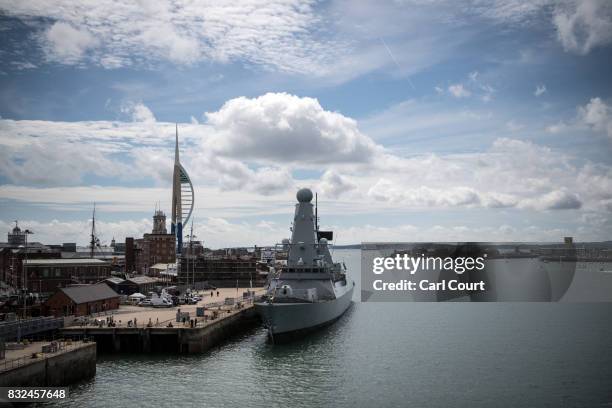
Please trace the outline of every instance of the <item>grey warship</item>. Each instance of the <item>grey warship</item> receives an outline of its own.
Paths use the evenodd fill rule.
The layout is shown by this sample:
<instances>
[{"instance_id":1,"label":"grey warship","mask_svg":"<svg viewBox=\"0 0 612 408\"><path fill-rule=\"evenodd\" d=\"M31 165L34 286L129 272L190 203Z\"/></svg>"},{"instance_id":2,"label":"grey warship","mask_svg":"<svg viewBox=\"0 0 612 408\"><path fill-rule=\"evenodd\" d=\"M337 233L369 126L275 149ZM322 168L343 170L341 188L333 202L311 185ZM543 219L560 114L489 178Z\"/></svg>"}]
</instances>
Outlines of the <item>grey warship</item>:
<instances>
[{"instance_id":1,"label":"grey warship","mask_svg":"<svg viewBox=\"0 0 612 408\"><path fill-rule=\"evenodd\" d=\"M351 303L355 283L347 280L346 268L343 263L335 263L332 259L327 240L319 230L317 216L313 211L313 192L305 188L297 191L297 200L287 262L277 275L270 280L267 293L260 301L254 304L268 331L270 339L274 342L287 340L334 322L346 311Z\"/></svg>"}]
</instances>

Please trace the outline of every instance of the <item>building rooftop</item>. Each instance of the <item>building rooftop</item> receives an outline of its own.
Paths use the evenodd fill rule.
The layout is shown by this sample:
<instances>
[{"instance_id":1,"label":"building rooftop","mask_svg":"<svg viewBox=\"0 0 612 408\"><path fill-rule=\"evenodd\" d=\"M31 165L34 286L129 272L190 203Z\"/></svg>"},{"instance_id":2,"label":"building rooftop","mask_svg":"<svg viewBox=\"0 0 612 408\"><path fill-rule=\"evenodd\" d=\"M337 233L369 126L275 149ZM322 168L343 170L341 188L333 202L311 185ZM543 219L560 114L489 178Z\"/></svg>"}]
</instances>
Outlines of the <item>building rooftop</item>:
<instances>
[{"instance_id":1,"label":"building rooftop","mask_svg":"<svg viewBox=\"0 0 612 408\"><path fill-rule=\"evenodd\" d=\"M107 265L108 263L102 260L93 258L88 258L70 259L60 258L58 259L32 259L24 260L24 263L29 266L35 266L42 265L40 266L49 265Z\"/></svg>"},{"instance_id":2,"label":"building rooftop","mask_svg":"<svg viewBox=\"0 0 612 408\"><path fill-rule=\"evenodd\" d=\"M136 285L151 283L156 283L159 281L156 279L151 277L145 276L136 276L125 280L136 284L138 284Z\"/></svg>"},{"instance_id":3,"label":"building rooftop","mask_svg":"<svg viewBox=\"0 0 612 408\"><path fill-rule=\"evenodd\" d=\"M155 264L148 269L153 269L163 271L172 269L176 269L176 264L175 262L173 263L159 263Z\"/></svg>"},{"instance_id":4,"label":"building rooftop","mask_svg":"<svg viewBox=\"0 0 612 408\"><path fill-rule=\"evenodd\" d=\"M88 285L77 285L58 289L68 296L74 303L79 304L101 300L112 298L120 296L105 283L98 283L100 284Z\"/></svg>"},{"instance_id":5,"label":"building rooftop","mask_svg":"<svg viewBox=\"0 0 612 408\"><path fill-rule=\"evenodd\" d=\"M117 277L111 277L103 280L103 282L110 282L114 284L119 284L125 281L124 279Z\"/></svg>"},{"instance_id":6,"label":"building rooftop","mask_svg":"<svg viewBox=\"0 0 612 408\"><path fill-rule=\"evenodd\" d=\"M46 249L50 250L51 249L47 246L39 242L28 242L27 249L28 247L28 252L35 250ZM0 248L19 249L25 249L25 245L16 246L13 244L5 242L0 242Z\"/></svg>"}]
</instances>

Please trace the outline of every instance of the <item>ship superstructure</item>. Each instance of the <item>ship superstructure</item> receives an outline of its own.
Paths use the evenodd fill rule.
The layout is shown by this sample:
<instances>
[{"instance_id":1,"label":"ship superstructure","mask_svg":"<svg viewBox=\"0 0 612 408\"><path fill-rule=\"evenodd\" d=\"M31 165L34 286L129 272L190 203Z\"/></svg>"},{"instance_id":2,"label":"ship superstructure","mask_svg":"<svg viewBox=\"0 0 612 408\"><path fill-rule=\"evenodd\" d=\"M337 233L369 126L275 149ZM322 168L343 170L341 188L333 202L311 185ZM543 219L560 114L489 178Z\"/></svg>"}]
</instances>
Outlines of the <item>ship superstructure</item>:
<instances>
[{"instance_id":1,"label":"ship superstructure","mask_svg":"<svg viewBox=\"0 0 612 408\"><path fill-rule=\"evenodd\" d=\"M283 267L278 275L270 280L267 294L261 302L256 303L256 308L262 317L272 339L276 341L320 327L333 322L343 314L351 304L354 282L348 281L345 264L333 262L327 238L320 235L328 236L329 232L322 234L319 230L314 207L312 203L313 195L309 189L300 189L297 194L297 201L293 223L291 241L282 245L289 246L287 265Z\"/></svg>"}]
</instances>

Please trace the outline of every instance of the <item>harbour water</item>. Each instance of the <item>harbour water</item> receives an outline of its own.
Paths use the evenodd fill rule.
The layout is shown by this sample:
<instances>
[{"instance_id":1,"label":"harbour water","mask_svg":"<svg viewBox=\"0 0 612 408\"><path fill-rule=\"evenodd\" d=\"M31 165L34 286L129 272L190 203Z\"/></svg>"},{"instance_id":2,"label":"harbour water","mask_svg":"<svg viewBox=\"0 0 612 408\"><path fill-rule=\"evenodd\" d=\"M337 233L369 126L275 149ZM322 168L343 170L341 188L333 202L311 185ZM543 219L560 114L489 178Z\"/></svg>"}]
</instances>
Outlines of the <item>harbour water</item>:
<instances>
[{"instance_id":1,"label":"harbour water","mask_svg":"<svg viewBox=\"0 0 612 408\"><path fill-rule=\"evenodd\" d=\"M259 328L202 355L139 355L99 356L96 378L70 388L70 398L62 406L126 407L163 405L220 407L231 406L266 407L274 406L295 408L315 406L344 407L441 407L458 406L475 407L508 406L552 407L575 406L582 407L609 406L612 402L612 304L502 303L359 303L360 286L356 286L354 305L337 323L300 341L284 345L269 345L264 328ZM360 255L358 250L337 250L333 257L345 261L353 279L359 280Z\"/></svg>"}]
</instances>

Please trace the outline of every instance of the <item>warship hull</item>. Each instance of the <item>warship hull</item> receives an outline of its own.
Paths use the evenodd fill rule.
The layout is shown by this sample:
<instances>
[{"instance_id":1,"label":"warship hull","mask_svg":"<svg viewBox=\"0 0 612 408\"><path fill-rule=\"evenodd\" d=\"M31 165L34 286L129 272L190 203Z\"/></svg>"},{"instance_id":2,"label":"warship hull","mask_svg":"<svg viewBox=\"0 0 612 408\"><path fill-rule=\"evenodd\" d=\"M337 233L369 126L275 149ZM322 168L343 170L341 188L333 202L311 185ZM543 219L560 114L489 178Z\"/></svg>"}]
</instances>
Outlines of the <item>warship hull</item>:
<instances>
[{"instance_id":1,"label":"warship hull","mask_svg":"<svg viewBox=\"0 0 612 408\"><path fill-rule=\"evenodd\" d=\"M354 285L350 284L350 286L334 300L316 302L290 303L270 303L264 302L255 304L256 309L262 319L272 341L279 342L293 339L301 335L315 330L330 324L342 316L351 304L352 300Z\"/></svg>"}]
</instances>

